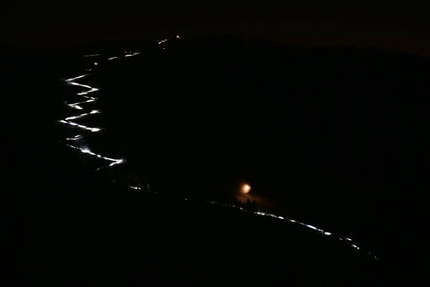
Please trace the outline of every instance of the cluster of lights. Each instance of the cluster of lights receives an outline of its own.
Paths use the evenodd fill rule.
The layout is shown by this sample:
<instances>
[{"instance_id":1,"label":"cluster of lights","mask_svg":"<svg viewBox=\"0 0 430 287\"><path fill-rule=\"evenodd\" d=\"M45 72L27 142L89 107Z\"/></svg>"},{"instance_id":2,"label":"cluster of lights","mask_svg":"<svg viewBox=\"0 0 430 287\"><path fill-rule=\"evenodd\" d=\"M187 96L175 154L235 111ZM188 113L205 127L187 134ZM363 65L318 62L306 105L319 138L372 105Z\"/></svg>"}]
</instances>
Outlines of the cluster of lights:
<instances>
[{"instance_id":1,"label":"cluster of lights","mask_svg":"<svg viewBox=\"0 0 430 287\"><path fill-rule=\"evenodd\" d=\"M167 42L168 41L170 40L167 38L163 39L156 42L159 44L159 45ZM176 35L175 38L177 39L181 39L181 36L180 35Z\"/></svg>"},{"instance_id":2,"label":"cluster of lights","mask_svg":"<svg viewBox=\"0 0 430 287\"><path fill-rule=\"evenodd\" d=\"M170 39L165 39L158 41L158 43L159 45L164 43L168 41Z\"/></svg>"}]
</instances>

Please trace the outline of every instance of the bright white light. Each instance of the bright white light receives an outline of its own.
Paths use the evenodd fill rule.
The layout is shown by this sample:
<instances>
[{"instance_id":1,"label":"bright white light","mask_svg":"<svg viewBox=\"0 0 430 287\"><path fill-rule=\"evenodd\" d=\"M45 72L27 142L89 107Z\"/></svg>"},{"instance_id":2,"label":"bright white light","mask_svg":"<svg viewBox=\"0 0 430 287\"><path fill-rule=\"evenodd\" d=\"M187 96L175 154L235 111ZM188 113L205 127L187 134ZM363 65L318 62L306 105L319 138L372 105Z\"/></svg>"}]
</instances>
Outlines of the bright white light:
<instances>
[{"instance_id":1,"label":"bright white light","mask_svg":"<svg viewBox=\"0 0 430 287\"><path fill-rule=\"evenodd\" d=\"M90 74L83 74L85 75L82 75L72 78L64 80L67 82L73 81L77 79L83 78L89 75Z\"/></svg>"},{"instance_id":2,"label":"bright white light","mask_svg":"<svg viewBox=\"0 0 430 287\"><path fill-rule=\"evenodd\" d=\"M92 87L87 85L81 84L76 82L68 81L70 85L78 86L90 89L92 89Z\"/></svg>"},{"instance_id":3,"label":"bright white light","mask_svg":"<svg viewBox=\"0 0 430 287\"><path fill-rule=\"evenodd\" d=\"M79 102L68 104L68 106L69 106L76 109L82 110L83 109L80 105L79 107L80 104L84 104L88 103L93 102L97 99L96 98L92 98L88 100L87 101Z\"/></svg>"},{"instance_id":4,"label":"bright white light","mask_svg":"<svg viewBox=\"0 0 430 287\"><path fill-rule=\"evenodd\" d=\"M94 62L94 65L98 65L98 62Z\"/></svg>"},{"instance_id":5,"label":"bright white light","mask_svg":"<svg viewBox=\"0 0 430 287\"><path fill-rule=\"evenodd\" d=\"M66 121L78 119L88 116L88 115L100 113L100 111L98 110L93 110L89 113L85 113L75 116L73 116L65 118Z\"/></svg>"},{"instance_id":6,"label":"bright white light","mask_svg":"<svg viewBox=\"0 0 430 287\"><path fill-rule=\"evenodd\" d=\"M311 225L309 225L305 224L305 226L314 230L317 230L317 228Z\"/></svg>"},{"instance_id":7,"label":"bright white light","mask_svg":"<svg viewBox=\"0 0 430 287\"><path fill-rule=\"evenodd\" d=\"M98 91L100 89L95 88L92 88L88 91L86 91L82 92L76 94L78 95L84 95L94 92Z\"/></svg>"},{"instance_id":8,"label":"bright white light","mask_svg":"<svg viewBox=\"0 0 430 287\"><path fill-rule=\"evenodd\" d=\"M140 54L140 52L136 52L131 54L126 54L125 57L130 57L135 56Z\"/></svg>"},{"instance_id":9,"label":"bright white light","mask_svg":"<svg viewBox=\"0 0 430 287\"><path fill-rule=\"evenodd\" d=\"M79 110L82 110L83 108L76 104L68 104L68 106Z\"/></svg>"},{"instance_id":10,"label":"bright white light","mask_svg":"<svg viewBox=\"0 0 430 287\"><path fill-rule=\"evenodd\" d=\"M84 147L86 148L81 148L81 152L84 153L92 154L91 153L91 152L88 148Z\"/></svg>"},{"instance_id":11,"label":"bright white light","mask_svg":"<svg viewBox=\"0 0 430 287\"><path fill-rule=\"evenodd\" d=\"M119 58L116 56L108 58L108 60L112 60L117 59Z\"/></svg>"},{"instance_id":12,"label":"bright white light","mask_svg":"<svg viewBox=\"0 0 430 287\"><path fill-rule=\"evenodd\" d=\"M80 115L74 116L73 116L65 118L66 121L71 120L79 119L84 117L90 114L87 113L85 113Z\"/></svg>"},{"instance_id":13,"label":"bright white light","mask_svg":"<svg viewBox=\"0 0 430 287\"><path fill-rule=\"evenodd\" d=\"M76 141L84 137L82 136L84 135L77 135L77 136L69 138L64 139L66 140L71 141Z\"/></svg>"},{"instance_id":14,"label":"bright white light","mask_svg":"<svg viewBox=\"0 0 430 287\"><path fill-rule=\"evenodd\" d=\"M93 132L97 132L101 130L100 128L94 128L78 124L74 122L62 120L59 121L59 122L70 125L70 126L79 127L79 128Z\"/></svg>"}]
</instances>

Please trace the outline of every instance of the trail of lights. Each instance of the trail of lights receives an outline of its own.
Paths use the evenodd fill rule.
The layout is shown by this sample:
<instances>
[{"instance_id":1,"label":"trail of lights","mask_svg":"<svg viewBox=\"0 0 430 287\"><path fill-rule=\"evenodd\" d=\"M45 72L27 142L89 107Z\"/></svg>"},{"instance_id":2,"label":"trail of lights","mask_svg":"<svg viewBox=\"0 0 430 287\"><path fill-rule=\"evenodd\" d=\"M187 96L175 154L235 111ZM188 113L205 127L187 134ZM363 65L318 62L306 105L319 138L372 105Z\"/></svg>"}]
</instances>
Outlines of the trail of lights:
<instances>
[{"instance_id":1,"label":"trail of lights","mask_svg":"<svg viewBox=\"0 0 430 287\"><path fill-rule=\"evenodd\" d=\"M80 87L85 89L75 94L87 100L70 103L64 103L68 106L75 109L81 110L85 109L81 105L94 102L98 99L95 97L86 96L90 93L93 93L99 91L99 89L88 85L77 82L75 81L91 75L92 74L89 73L63 80L69 85ZM93 132L100 132L103 128L95 127L90 127L83 124L79 124L73 121L79 119L87 117L91 115L100 114L100 110L94 109L87 112L82 113L78 115L70 116L57 121L69 126L79 128L86 131ZM124 163L126 161L123 159L118 159L105 156L95 153L91 151L86 147L79 147L74 145L66 144L66 146L70 147L83 153L110 162L107 167L110 167ZM76 142L85 137L81 134L78 134L77 136L65 138L65 141L72 141ZM94 54L92 55L86 55L89 56L100 56L100 54ZM97 61L93 65L98 65ZM103 167L96 169L98 170L105 167Z\"/></svg>"},{"instance_id":2,"label":"trail of lights","mask_svg":"<svg viewBox=\"0 0 430 287\"><path fill-rule=\"evenodd\" d=\"M84 95L98 91L100 89L94 88L89 89L91 90L81 92L76 95Z\"/></svg>"},{"instance_id":3,"label":"trail of lights","mask_svg":"<svg viewBox=\"0 0 430 287\"><path fill-rule=\"evenodd\" d=\"M253 213L259 216L271 217L274 218L290 222L291 223L297 224L317 232L320 234L327 236L332 236L341 241L345 241L349 246L358 250L362 250L360 249L362 248L357 245L352 243L352 239L347 237L337 237L332 233L316 227L312 225L297 221L297 220L286 218L274 214L257 211ZM242 211L246 211L246 209L242 207L231 204L224 204L219 202L211 201L207 201L206 203L217 205L225 206L226 207L238 209ZM378 260L378 257L369 252L367 254L377 260Z\"/></svg>"},{"instance_id":4,"label":"trail of lights","mask_svg":"<svg viewBox=\"0 0 430 287\"><path fill-rule=\"evenodd\" d=\"M163 39L156 42L159 44L159 45L164 43L170 40L171 39L165 38L167 39ZM176 35L175 38L177 39L181 39L181 36L180 35Z\"/></svg>"},{"instance_id":5,"label":"trail of lights","mask_svg":"<svg viewBox=\"0 0 430 287\"><path fill-rule=\"evenodd\" d=\"M75 109L81 110L84 109L80 106L76 104L68 104L68 106Z\"/></svg>"},{"instance_id":6,"label":"trail of lights","mask_svg":"<svg viewBox=\"0 0 430 287\"><path fill-rule=\"evenodd\" d=\"M87 96L88 94L98 92L100 89L87 85L75 81L89 76L93 73L88 73L63 80L69 85L80 87L84 89L76 94L86 100L72 103L64 103L69 107L79 110L85 110L82 105L94 102L98 100L96 97ZM58 121L59 122L69 126L79 128L86 131L93 132L98 132L102 130L102 128L94 127L90 127L83 124L79 124L73 121L76 120L81 119L91 115L102 113L96 109L88 112L85 112L78 115L69 116ZM103 166L95 170L111 167L125 163L125 159L118 159L109 157L94 153L86 147L80 147L68 144L67 146L80 151L81 153L96 157L110 162L109 166ZM85 137L81 134L71 137L65 138L65 141L72 141L76 142ZM122 57L131 57L139 55L141 52L132 52L130 51ZM86 54L84 58L101 56L101 54ZM117 56L107 58L108 61L121 58ZM98 66L100 62L93 62L93 66ZM91 68L87 68L86 71L91 71Z\"/></svg>"},{"instance_id":7,"label":"trail of lights","mask_svg":"<svg viewBox=\"0 0 430 287\"><path fill-rule=\"evenodd\" d=\"M85 104L93 102L97 100L96 98L90 98L89 100L81 102L71 103L69 104L68 102L67 104L69 107L80 110L84 110L83 109L80 105L83 104Z\"/></svg>"},{"instance_id":8,"label":"trail of lights","mask_svg":"<svg viewBox=\"0 0 430 287\"><path fill-rule=\"evenodd\" d=\"M76 150L79 150L81 153L86 154L111 162L108 166L109 167L120 164L125 162L125 160L123 159L116 159L108 157L102 156L104 155L97 154L91 151L86 147L77 147L72 145L66 144L67 146Z\"/></svg>"},{"instance_id":9,"label":"trail of lights","mask_svg":"<svg viewBox=\"0 0 430 287\"><path fill-rule=\"evenodd\" d=\"M100 112L99 110L92 110L92 111L88 113L84 113L76 116L73 116L65 118L65 121L68 121L78 119L89 116L89 115L101 113Z\"/></svg>"},{"instance_id":10,"label":"trail of lights","mask_svg":"<svg viewBox=\"0 0 430 287\"><path fill-rule=\"evenodd\" d=\"M75 82L68 81L70 85L79 86L84 88L88 88L89 90L93 89L91 86L82 84Z\"/></svg>"},{"instance_id":11,"label":"trail of lights","mask_svg":"<svg viewBox=\"0 0 430 287\"><path fill-rule=\"evenodd\" d=\"M319 228L296 220L287 218L273 214L259 211L254 212L254 214L260 216L269 217L289 222L294 224L299 225L325 236L331 236L339 240L344 242L356 250L361 250L363 249L356 244L354 244L351 238L341 236L337 236L331 232ZM87 94L99 91L99 89L94 87L76 82L75 81L91 75L92 74L85 74L64 80L68 85L78 86L87 90L82 91L76 94L88 100L74 103L65 103L70 107L80 110L83 110L82 104L85 104L93 102L98 98L86 96ZM87 146L81 147L74 145L66 144L66 146L79 151L84 154L91 156L110 162L109 165L97 168L96 171L125 163L125 159L120 159L104 156L91 151ZM83 113L79 115L66 117L58 122L87 131L94 132L98 132L103 129L95 127L90 127L71 121L83 118L95 114L102 113L98 110L91 110L91 111ZM243 211L247 211L245 208L231 204L226 204L213 201L209 201L205 203L218 205L236 209ZM64 140L76 142L85 136L81 134L79 134L73 137L69 137ZM140 54L139 52L129 53L126 50L124 57L132 57ZM128 188L135 190L142 190L141 186L127 185ZM119 56L113 56L106 59L109 61L119 59ZM169 41L169 39L164 39L157 42L159 45ZM91 57L100 56L100 54L90 54L83 57ZM377 260L379 258L368 252L367 254ZM94 62L92 65L97 66L99 62ZM175 38L182 39L178 34ZM183 200L187 201L190 200L186 198ZM91 69L87 69L86 70L91 71Z\"/></svg>"},{"instance_id":12,"label":"trail of lights","mask_svg":"<svg viewBox=\"0 0 430 287\"><path fill-rule=\"evenodd\" d=\"M101 128L90 127L83 125L78 124L74 122L63 120L59 120L60 123L62 123L75 127L81 128L81 129L93 132L98 132L102 130Z\"/></svg>"},{"instance_id":13,"label":"trail of lights","mask_svg":"<svg viewBox=\"0 0 430 287\"><path fill-rule=\"evenodd\" d=\"M140 54L140 52L134 52L136 53L126 54L125 57L130 57L135 56Z\"/></svg>"},{"instance_id":14,"label":"trail of lights","mask_svg":"<svg viewBox=\"0 0 430 287\"><path fill-rule=\"evenodd\" d=\"M64 81L68 82L71 82L75 80L83 78L88 76L91 74L85 74L72 78L67 79Z\"/></svg>"}]
</instances>

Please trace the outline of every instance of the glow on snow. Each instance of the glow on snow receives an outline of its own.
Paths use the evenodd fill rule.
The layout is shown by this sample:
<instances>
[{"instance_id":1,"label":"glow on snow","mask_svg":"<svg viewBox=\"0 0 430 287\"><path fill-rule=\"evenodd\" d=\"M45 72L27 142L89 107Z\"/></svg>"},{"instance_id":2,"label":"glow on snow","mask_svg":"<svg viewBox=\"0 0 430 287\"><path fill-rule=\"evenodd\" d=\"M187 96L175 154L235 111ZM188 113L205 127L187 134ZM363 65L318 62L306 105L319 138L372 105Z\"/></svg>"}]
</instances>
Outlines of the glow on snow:
<instances>
[{"instance_id":1,"label":"glow on snow","mask_svg":"<svg viewBox=\"0 0 430 287\"><path fill-rule=\"evenodd\" d=\"M94 132L98 132L102 130L101 128L91 127L90 127L83 125L78 124L74 122L63 120L59 120L60 123L63 123L71 126L76 127L89 131Z\"/></svg>"},{"instance_id":2,"label":"glow on snow","mask_svg":"<svg viewBox=\"0 0 430 287\"><path fill-rule=\"evenodd\" d=\"M86 147L80 148L82 147L78 147L71 145L67 144L67 146L80 151L82 153L91 155L104 160L112 162L107 166L109 167L120 164L125 162L125 160L123 159L116 159L108 157L103 156L99 154L97 154L91 151Z\"/></svg>"},{"instance_id":3,"label":"glow on snow","mask_svg":"<svg viewBox=\"0 0 430 287\"><path fill-rule=\"evenodd\" d=\"M67 84L80 87L86 90L77 93L77 97L78 96L87 100L83 101L79 101L74 103L65 103L70 107L80 110L84 109L81 105L97 101L97 97L90 97L85 95L99 91L99 89L94 87L76 82L78 80L91 75L92 74L84 74L71 78L64 80ZM90 127L83 124L79 124L73 121L79 119L92 115L102 113L98 110L94 109L87 112L77 115L67 117L63 119L59 120L59 122L70 126L75 127L82 129L86 131L94 132L98 132L103 129L96 127ZM117 159L97 154L91 151L86 147L80 147L67 144L67 146L80 151L81 152L110 162L110 164L106 167L110 167L121 164L125 162L123 159ZM84 136L80 134L73 137L69 137L64 140L68 141L75 141L75 142L84 137ZM100 54L94 54L92 55L86 55L89 56L100 56ZM96 61L94 64L95 65L99 64Z\"/></svg>"},{"instance_id":4,"label":"glow on snow","mask_svg":"<svg viewBox=\"0 0 430 287\"><path fill-rule=\"evenodd\" d=\"M74 82L69 81L69 84L72 85L78 86L90 89L90 90L93 89L91 86L81 84Z\"/></svg>"},{"instance_id":5,"label":"glow on snow","mask_svg":"<svg viewBox=\"0 0 430 287\"><path fill-rule=\"evenodd\" d=\"M84 57L91 57L100 56L100 54L91 54L87 55L84 55Z\"/></svg>"},{"instance_id":6,"label":"glow on snow","mask_svg":"<svg viewBox=\"0 0 430 287\"><path fill-rule=\"evenodd\" d=\"M88 116L88 115L100 113L100 111L98 110L93 110L89 113L85 113L75 116L73 116L65 118L66 121L78 119Z\"/></svg>"},{"instance_id":7,"label":"glow on snow","mask_svg":"<svg viewBox=\"0 0 430 287\"><path fill-rule=\"evenodd\" d=\"M72 78L70 78L65 80L66 82L70 82L75 80L89 76L91 74L85 74ZM76 85L80 85L81 84L75 83Z\"/></svg>"},{"instance_id":8,"label":"glow on snow","mask_svg":"<svg viewBox=\"0 0 430 287\"><path fill-rule=\"evenodd\" d=\"M292 223L300 225L304 227L315 231L323 235L328 236L335 236L333 233L320 229L312 225L300 222L296 220L286 218L274 214L257 211L253 213L260 216L263 216L275 218L288 221ZM237 206L230 204L225 204L217 202L212 201L208 201L207 203L219 205L231 208L235 208L243 211L247 211L243 207ZM358 250L362 250L361 249L358 245L354 244L352 244L352 239L345 237L337 237L338 240L342 241L346 240L349 246L350 246ZM370 253L367 254L371 256L375 259L379 259L377 257Z\"/></svg>"},{"instance_id":9,"label":"glow on snow","mask_svg":"<svg viewBox=\"0 0 430 287\"><path fill-rule=\"evenodd\" d=\"M80 105L96 101L98 98L86 96L85 95L99 91L100 89L76 82L74 81L92 75L89 73L63 80L70 85L82 87L82 88L87 89L76 94L88 100L74 103L65 103L70 107L80 110L84 110ZM357 245L352 243L352 239L347 237L337 237L332 233L316 227L312 225L300 222L296 220L282 217L274 214L257 211L253 213L260 216L270 217L290 222L291 223L297 224L326 236L334 236L339 240L358 250L362 249ZM58 122L92 132L98 132L103 129L95 127L90 127L70 121L83 118L93 114L97 114L102 113L98 110L91 110L91 111L83 113L79 115L66 117ZM105 156L93 152L87 147L82 147L66 144L69 147L79 151L82 153L104 160L109 161L109 165L95 169L97 170L114 166L125 163L125 159L118 159ZM209 204L214 204L245 211L247 210L242 207L230 204L225 204L218 202L208 201ZM75 135L77 136L65 138L66 141L74 141L76 142L85 136L81 134ZM124 57L132 57L140 54L139 52L129 53L126 50ZM251 187L247 184L242 187L242 192L247 193L250 191ZM138 186L128 185L129 189L140 190L142 189ZM113 56L106 59L109 61L120 58L120 56ZM83 57L91 57L100 56L100 54L92 54L86 55ZM166 43L169 39L164 39L157 42L159 44ZM379 259L370 253L367 253L375 259ZM178 34L175 38L179 39L181 38ZM93 65L98 65L98 62L94 62ZM186 197L184 200L188 200Z\"/></svg>"},{"instance_id":10,"label":"glow on snow","mask_svg":"<svg viewBox=\"0 0 430 287\"><path fill-rule=\"evenodd\" d=\"M137 52L130 54L126 54L125 57L130 57L135 56L141 54L138 52Z\"/></svg>"}]
</instances>

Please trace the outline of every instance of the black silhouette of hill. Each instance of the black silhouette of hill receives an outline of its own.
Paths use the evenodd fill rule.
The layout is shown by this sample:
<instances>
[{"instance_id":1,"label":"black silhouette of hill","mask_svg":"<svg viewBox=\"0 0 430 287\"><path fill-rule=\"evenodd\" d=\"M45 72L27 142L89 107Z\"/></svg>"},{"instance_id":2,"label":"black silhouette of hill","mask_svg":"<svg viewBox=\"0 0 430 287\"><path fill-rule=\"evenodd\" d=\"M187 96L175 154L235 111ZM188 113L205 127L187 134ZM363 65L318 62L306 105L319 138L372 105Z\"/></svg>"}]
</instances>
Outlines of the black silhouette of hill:
<instances>
[{"instance_id":1,"label":"black silhouette of hill","mask_svg":"<svg viewBox=\"0 0 430 287\"><path fill-rule=\"evenodd\" d=\"M95 79L102 87L100 95L107 128L118 140L132 167L150 179L154 186L168 194L189 194L197 198L213 195L217 190L228 189L238 177L250 180L257 191L284 203L288 213L310 223L317 223L352 235L381 257L377 263L357 251L323 236L273 220L216 207L177 201L173 198L131 193L82 168L72 152L57 143L63 131L53 122L61 117L64 88L59 79L79 70L76 59L69 56L92 50L66 51L67 57L59 51L22 51L3 49L2 64L3 108L1 120L4 139L1 143L1 236L6 240L0 254L4 280L20 286L38 283L42 285L92 285L102 282L117 285L144 283L149 285L226 284L227 276L232 275L231 285L274 285L278 283L300 283L351 286L383 285L387 278L412 285L416 277L404 275L416 260L424 211L418 202L426 187L425 174L427 115L427 58L372 49L290 47L260 40L245 41L232 37L217 38L212 36L166 43L164 50L152 43L132 47L143 51L141 56L110 63L100 63Z\"/></svg>"},{"instance_id":2,"label":"black silhouette of hill","mask_svg":"<svg viewBox=\"0 0 430 287\"><path fill-rule=\"evenodd\" d=\"M128 61L117 62L100 71L104 109L112 116L108 126L123 140L132 163L162 188L170 190L181 184L194 194L218 192L240 176L252 181L254 188L286 202L289 210L311 214L326 214L338 218L343 213L345 221L359 221L367 225L382 207L396 209L406 204L412 206L424 179L423 161L426 148L425 130L428 125L427 106L427 58L375 49L340 48L304 48L284 46L260 40L244 42L237 38L205 37L166 44L166 49Z\"/></svg>"}]
</instances>

